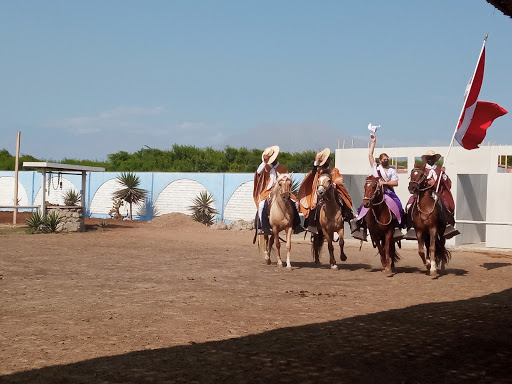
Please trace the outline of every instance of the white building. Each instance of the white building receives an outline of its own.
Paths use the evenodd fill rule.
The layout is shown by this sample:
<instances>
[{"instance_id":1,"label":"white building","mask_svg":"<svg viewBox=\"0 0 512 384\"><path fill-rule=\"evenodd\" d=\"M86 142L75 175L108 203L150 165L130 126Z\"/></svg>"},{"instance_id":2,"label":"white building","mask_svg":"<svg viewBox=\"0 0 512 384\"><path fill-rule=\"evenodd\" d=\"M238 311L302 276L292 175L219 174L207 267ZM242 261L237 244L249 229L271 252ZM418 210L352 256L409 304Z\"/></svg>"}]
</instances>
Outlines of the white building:
<instances>
[{"instance_id":1,"label":"white building","mask_svg":"<svg viewBox=\"0 0 512 384\"><path fill-rule=\"evenodd\" d=\"M472 243L482 243L487 247L512 248L512 169L506 167L506 156L512 157L512 146L483 146L479 149L469 150L458 147L451 148L446 165L446 172L452 181L452 192L456 206L456 227L462 233L446 242L449 245L458 245ZM348 149L337 149L335 153L335 165L344 176L346 186L353 199L354 207L358 207L362 202L365 178L370 174L368 155L368 148L352 148ZM390 158L390 163L407 161L407 169L399 168L399 186L394 189L405 207L409 197L408 186L410 172L414 166L415 159L420 159L430 148L445 157L449 147L403 147L401 148L375 148L374 156L378 157L384 151Z\"/></svg>"}]
</instances>

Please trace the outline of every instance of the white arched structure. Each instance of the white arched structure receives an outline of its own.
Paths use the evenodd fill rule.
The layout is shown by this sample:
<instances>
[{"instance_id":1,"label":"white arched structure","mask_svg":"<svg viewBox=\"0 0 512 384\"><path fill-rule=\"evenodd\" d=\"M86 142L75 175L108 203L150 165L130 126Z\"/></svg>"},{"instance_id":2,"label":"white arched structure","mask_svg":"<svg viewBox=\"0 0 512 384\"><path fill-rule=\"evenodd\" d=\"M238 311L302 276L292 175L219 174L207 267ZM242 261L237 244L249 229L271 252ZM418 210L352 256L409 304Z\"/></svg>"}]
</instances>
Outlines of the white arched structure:
<instances>
[{"instance_id":1,"label":"white arched structure","mask_svg":"<svg viewBox=\"0 0 512 384\"><path fill-rule=\"evenodd\" d=\"M14 198L14 192L15 178L7 176L5 177L0 177L0 206L10 206L15 205ZM29 205L26 191L22 184L18 181L18 205L23 206Z\"/></svg>"},{"instance_id":2,"label":"white arched structure","mask_svg":"<svg viewBox=\"0 0 512 384\"><path fill-rule=\"evenodd\" d=\"M108 215L113 206L113 196L115 192L123 188L123 186L115 178L107 181L98 188L92 199L89 210L91 215L94 214L103 214ZM138 204L133 204L132 208L133 210L132 214L135 216L140 215L145 215L145 201ZM125 202L120 209L120 213L124 216L129 215L129 205Z\"/></svg>"},{"instance_id":3,"label":"white arched structure","mask_svg":"<svg viewBox=\"0 0 512 384\"><path fill-rule=\"evenodd\" d=\"M169 213L176 212L190 215L191 211L189 207L192 205L194 199L203 191L209 191L202 184L194 180L188 179L179 179L168 184L159 194L154 205L154 212L156 216Z\"/></svg>"},{"instance_id":4,"label":"white arched structure","mask_svg":"<svg viewBox=\"0 0 512 384\"><path fill-rule=\"evenodd\" d=\"M233 221L242 219L248 221L255 219L256 207L253 197L253 188L254 182L251 180L240 185L233 193L226 205L224 211L224 220L233 220Z\"/></svg>"},{"instance_id":5,"label":"white arched structure","mask_svg":"<svg viewBox=\"0 0 512 384\"><path fill-rule=\"evenodd\" d=\"M73 183L64 177L59 178L59 176L52 176L49 180L46 185L46 202L53 204L60 205L64 205L64 194L69 190L73 190L76 194L81 192L75 187ZM37 205L42 205L42 189L40 188L37 193L33 203Z\"/></svg>"}]
</instances>

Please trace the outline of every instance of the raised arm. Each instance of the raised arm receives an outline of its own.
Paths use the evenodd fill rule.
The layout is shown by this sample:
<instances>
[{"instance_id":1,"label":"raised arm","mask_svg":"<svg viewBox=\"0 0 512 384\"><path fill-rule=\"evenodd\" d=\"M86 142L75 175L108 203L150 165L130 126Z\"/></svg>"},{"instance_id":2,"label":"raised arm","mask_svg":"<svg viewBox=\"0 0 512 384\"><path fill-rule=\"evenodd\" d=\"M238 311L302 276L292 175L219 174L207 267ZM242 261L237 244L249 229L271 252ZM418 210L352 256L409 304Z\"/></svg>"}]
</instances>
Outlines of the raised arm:
<instances>
[{"instance_id":1,"label":"raised arm","mask_svg":"<svg viewBox=\"0 0 512 384\"><path fill-rule=\"evenodd\" d=\"M376 137L373 135L372 134L371 139L372 143L370 144L369 155L369 159L370 167L374 167L373 166L375 162L374 153L373 155L376 142Z\"/></svg>"}]
</instances>

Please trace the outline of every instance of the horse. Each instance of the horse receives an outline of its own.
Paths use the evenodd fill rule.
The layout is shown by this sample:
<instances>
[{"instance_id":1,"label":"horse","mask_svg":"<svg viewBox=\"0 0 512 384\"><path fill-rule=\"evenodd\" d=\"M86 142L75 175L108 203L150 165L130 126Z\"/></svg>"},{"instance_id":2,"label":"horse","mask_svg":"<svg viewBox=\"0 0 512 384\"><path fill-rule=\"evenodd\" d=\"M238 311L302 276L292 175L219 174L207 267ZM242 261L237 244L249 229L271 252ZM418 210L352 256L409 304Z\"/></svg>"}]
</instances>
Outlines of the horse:
<instances>
[{"instance_id":1,"label":"horse","mask_svg":"<svg viewBox=\"0 0 512 384\"><path fill-rule=\"evenodd\" d=\"M269 203L269 216L270 226L272 230L272 235L263 235L264 254L264 258L267 264L271 265L271 253L274 242L277 250L277 266L283 267L280 250L281 245L279 235L280 231L285 231L286 235L286 243L287 255L286 264L287 268L291 269L290 253L291 249L291 237L293 230L293 225L295 210L294 204L291 198L291 192L292 180L290 172L281 174L277 174L276 184L270 194L268 199ZM256 234L253 242L254 243L256 239Z\"/></svg>"},{"instance_id":2,"label":"horse","mask_svg":"<svg viewBox=\"0 0 512 384\"><path fill-rule=\"evenodd\" d=\"M366 222L374 247L377 247L381 258L381 262L385 272L389 275L392 275L396 262L400 259L396 251L395 242L393 238L395 229L398 225L398 221L393 215L391 210L387 205L384 198L385 196L383 186L379 184L379 178L372 176L368 176L365 183L364 190L363 206L370 209L366 216Z\"/></svg>"},{"instance_id":3,"label":"horse","mask_svg":"<svg viewBox=\"0 0 512 384\"><path fill-rule=\"evenodd\" d=\"M430 276L437 276L438 272L437 268L440 266L442 274L444 273L445 265L449 262L451 255L445 246L445 242L444 233L445 227L441 221L441 216L437 202L438 197L433 197L433 186L428 183L427 178L428 172L424 165L420 166L416 164L410 175L409 192L415 196L414 202L409 209L409 213L418 239L418 252L426 268L429 272Z\"/></svg>"},{"instance_id":4,"label":"horse","mask_svg":"<svg viewBox=\"0 0 512 384\"><path fill-rule=\"evenodd\" d=\"M313 235L312 250L313 256L316 264L319 264L320 252L325 239L327 241L330 258L330 263L331 269L336 270L338 269L334 255L334 246L333 248L334 233L338 233L338 239L340 247L340 257L341 261L346 261L347 257L344 251L344 223L342 213L342 207L336 193L336 187L330 174L323 174L318 178L316 191L318 200L317 204L319 217L318 226L320 230L317 235Z\"/></svg>"}]
</instances>

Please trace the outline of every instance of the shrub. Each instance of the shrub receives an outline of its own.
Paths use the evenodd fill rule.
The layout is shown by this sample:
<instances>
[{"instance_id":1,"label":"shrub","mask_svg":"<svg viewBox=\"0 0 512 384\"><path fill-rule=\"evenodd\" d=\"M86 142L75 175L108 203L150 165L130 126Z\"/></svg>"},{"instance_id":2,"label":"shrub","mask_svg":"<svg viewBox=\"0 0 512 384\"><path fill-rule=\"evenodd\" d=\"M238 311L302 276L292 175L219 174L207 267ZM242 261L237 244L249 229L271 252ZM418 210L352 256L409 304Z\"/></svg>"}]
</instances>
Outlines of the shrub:
<instances>
[{"instance_id":1,"label":"shrub","mask_svg":"<svg viewBox=\"0 0 512 384\"><path fill-rule=\"evenodd\" d=\"M28 231L31 233L51 233L56 232L59 224L61 223L62 219L57 211L52 211L44 216L40 214L40 211L36 211L27 219L26 223L29 228Z\"/></svg>"}]
</instances>

